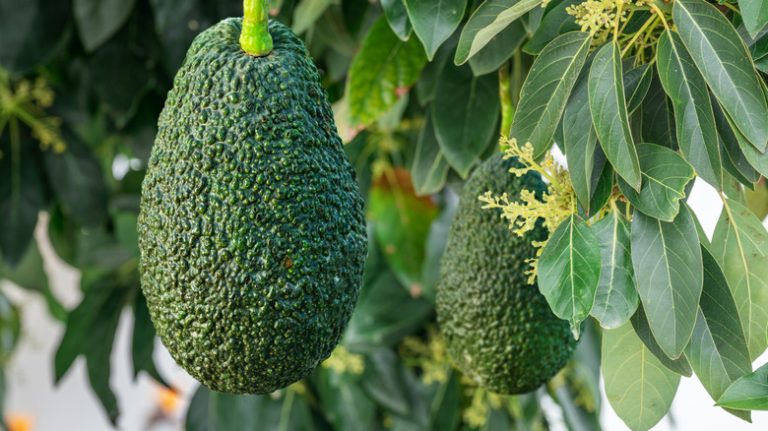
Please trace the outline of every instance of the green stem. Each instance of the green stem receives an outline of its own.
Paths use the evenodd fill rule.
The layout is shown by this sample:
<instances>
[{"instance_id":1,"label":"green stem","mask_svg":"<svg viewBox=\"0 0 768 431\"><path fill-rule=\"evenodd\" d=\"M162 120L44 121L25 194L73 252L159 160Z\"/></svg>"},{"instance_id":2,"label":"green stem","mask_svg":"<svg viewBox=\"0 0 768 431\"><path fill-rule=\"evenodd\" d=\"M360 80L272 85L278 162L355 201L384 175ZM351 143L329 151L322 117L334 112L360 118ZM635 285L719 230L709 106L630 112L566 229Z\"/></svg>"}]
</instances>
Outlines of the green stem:
<instances>
[{"instance_id":1,"label":"green stem","mask_svg":"<svg viewBox=\"0 0 768 431\"><path fill-rule=\"evenodd\" d=\"M509 64L505 63L499 70L499 86L502 122L500 133L503 137L508 137L510 131L515 110L512 101L510 91L510 81Z\"/></svg>"},{"instance_id":2,"label":"green stem","mask_svg":"<svg viewBox=\"0 0 768 431\"><path fill-rule=\"evenodd\" d=\"M268 29L269 22L268 13L268 0L243 0L244 14L242 25L242 29L239 41L243 50L250 55L259 57L268 55L272 50L273 46L273 42Z\"/></svg>"}]
</instances>

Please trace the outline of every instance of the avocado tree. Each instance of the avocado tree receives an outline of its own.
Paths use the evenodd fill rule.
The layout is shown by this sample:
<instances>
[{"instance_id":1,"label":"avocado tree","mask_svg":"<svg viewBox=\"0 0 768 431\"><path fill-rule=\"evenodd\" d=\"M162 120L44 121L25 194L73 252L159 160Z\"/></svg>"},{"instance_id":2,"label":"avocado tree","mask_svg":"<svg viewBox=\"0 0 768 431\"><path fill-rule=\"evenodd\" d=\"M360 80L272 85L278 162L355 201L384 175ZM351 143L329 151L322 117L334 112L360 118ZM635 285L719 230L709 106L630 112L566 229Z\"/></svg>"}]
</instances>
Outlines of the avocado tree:
<instances>
[{"instance_id":1,"label":"avocado tree","mask_svg":"<svg viewBox=\"0 0 768 431\"><path fill-rule=\"evenodd\" d=\"M368 251L360 297L339 346L309 377L268 395L230 395L200 387L190 396L185 429L405 429L466 430L547 429L554 420L573 430L598 430L600 408L612 408L632 430L649 430L668 412L681 378L696 375L718 406L748 422L752 410L768 409L767 367L753 369L752 363L768 346L768 234L760 221L768 214L768 95L768 5L758 0L380 0L271 0L269 17L286 25L303 40L318 70L366 204ZM153 359L156 334L140 285L137 231L141 186L167 94L195 36L225 18L244 15L242 0L61 0L0 0L0 277L43 296L51 314L66 328L50 365L59 381L79 356L85 357L90 385L112 423L119 423L118 396L110 385L110 358L121 309L131 309L133 368L167 386ZM532 174L545 179L539 190L481 190L473 198L489 216L504 219L510 244L517 244L534 230L545 233L523 245L534 251L518 266L530 288L537 289L578 346L564 368L539 388L520 395L501 395L455 369L434 311L440 283L440 262L464 183L482 162L499 154L516 163L499 183ZM49 288L38 241L50 242L57 256L81 272L82 302L68 311ZM696 179L715 189L724 206L713 235L708 238L686 202ZM20 335L20 307L0 292L0 367L8 363ZM610 406L601 406L600 377ZM252 40L257 49L271 50L264 40ZM32 237L37 225L46 235ZM553 147L565 155L554 159Z\"/></svg>"}]
</instances>

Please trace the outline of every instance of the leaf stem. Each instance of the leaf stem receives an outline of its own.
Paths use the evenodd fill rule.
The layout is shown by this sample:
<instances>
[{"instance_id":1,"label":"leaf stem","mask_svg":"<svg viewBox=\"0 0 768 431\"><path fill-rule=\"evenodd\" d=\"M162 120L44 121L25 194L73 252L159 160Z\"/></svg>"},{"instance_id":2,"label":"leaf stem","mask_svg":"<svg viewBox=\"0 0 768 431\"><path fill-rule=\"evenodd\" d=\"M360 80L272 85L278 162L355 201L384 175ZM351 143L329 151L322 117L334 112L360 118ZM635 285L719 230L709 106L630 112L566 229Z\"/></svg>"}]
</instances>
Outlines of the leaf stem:
<instances>
[{"instance_id":1,"label":"leaf stem","mask_svg":"<svg viewBox=\"0 0 768 431\"><path fill-rule=\"evenodd\" d=\"M650 26L654 24L658 21L658 17L653 16L647 20L643 25L634 35L629 41L626 46L621 53L621 57L623 58L641 35L646 35L646 31Z\"/></svg>"},{"instance_id":2,"label":"leaf stem","mask_svg":"<svg viewBox=\"0 0 768 431\"><path fill-rule=\"evenodd\" d=\"M669 31L670 27L665 17L663 12L656 4L652 3L648 4L652 10L656 13L661 20L665 29Z\"/></svg>"},{"instance_id":3,"label":"leaf stem","mask_svg":"<svg viewBox=\"0 0 768 431\"><path fill-rule=\"evenodd\" d=\"M269 33L268 0L243 0L244 16L242 22L242 29L239 41L242 49L248 54L253 56L260 57L268 55L273 50L273 42Z\"/></svg>"},{"instance_id":4,"label":"leaf stem","mask_svg":"<svg viewBox=\"0 0 768 431\"><path fill-rule=\"evenodd\" d=\"M510 83L509 63L505 63L499 70L499 93L501 109L501 114L502 120L500 132L501 136L508 136L510 131L515 112L515 109L512 103L510 91L511 86Z\"/></svg>"}]
</instances>

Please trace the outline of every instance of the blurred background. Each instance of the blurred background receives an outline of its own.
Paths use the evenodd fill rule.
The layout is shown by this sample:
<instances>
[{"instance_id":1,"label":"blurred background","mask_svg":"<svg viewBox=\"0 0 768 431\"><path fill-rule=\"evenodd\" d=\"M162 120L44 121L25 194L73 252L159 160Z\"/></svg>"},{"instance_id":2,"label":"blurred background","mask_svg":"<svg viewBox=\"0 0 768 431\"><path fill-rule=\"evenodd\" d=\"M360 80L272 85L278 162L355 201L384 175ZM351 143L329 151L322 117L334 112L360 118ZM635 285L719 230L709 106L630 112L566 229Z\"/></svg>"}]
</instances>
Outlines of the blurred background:
<instances>
[{"instance_id":1,"label":"blurred background","mask_svg":"<svg viewBox=\"0 0 768 431\"><path fill-rule=\"evenodd\" d=\"M337 122L367 201L371 249L361 298L341 346L311 377L273 395L238 397L208 392L177 367L155 336L138 283L136 231L140 186L165 95L193 37L223 17L242 15L241 0L0 0L0 281L0 409L8 430L351 430L626 430L601 396L599 374L599 332L589 327L572 361L557 377L533 394L502 398L474 386L451 369L435 326L434 297L440 257L464 177L444 164L435 167L418 158L435 139L427 122L442 68L453 68L450 43L404 87L367 77L376 85L393 85L398 94L362 125L349 122L345 97L351 63L380 65L381 58L356 58L365 39L389 46L407 45L399 33L410 34L396 15L398 0L274 0L271 13L302 37L318 67L337 116ZM751 426L717 408L695 377L683 379L670 414L656 430L768 429L768 415L756 412ZM519 41L491 59L451 75L459 89L481 79L498 84L495 72L516 52ZM690 204L710 235L720 212L720 200L706 184L697 183ZM469 167L493 151L499 129L498 108L477 121L493 129ZM752 210L766 218L768 193L763 183L749 196ZM463 108L443 99L433 107Z\"/></svg>"}]
</instances>

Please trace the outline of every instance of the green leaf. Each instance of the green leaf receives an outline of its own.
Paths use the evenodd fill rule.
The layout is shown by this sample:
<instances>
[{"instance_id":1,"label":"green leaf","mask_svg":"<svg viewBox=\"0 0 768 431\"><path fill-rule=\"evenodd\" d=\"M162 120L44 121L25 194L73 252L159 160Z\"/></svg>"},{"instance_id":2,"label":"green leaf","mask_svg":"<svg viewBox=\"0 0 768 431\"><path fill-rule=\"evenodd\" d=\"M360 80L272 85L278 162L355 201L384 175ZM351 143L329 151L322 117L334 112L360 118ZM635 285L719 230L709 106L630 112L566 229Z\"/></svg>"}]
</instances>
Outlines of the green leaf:
<instances>
[{"instance_id":1,"label":"green leaf","mask_svg":"<svg viewBox=\"0 0 768 431\"><path fill-rule=\"evenodd\" d=\"M744 153L741 149L742 146L752 146L749 144L744 145L739 139L730 124L730 121L725 113L716 101L712 104L717 126L721 149L723 168L729 173L741 182L745 184L751 184L759 181L760 175L752 166ZM742 136L740 140L745 140Z\"/></svg>"},{"instance_id":2,"label":"green leaf","mask_svg":"<svg viewBox=\"0 0 768 431\"><path fill-rule=\"evenodd\" d=\"M743 410L768 410L768 363L754 371L738 379L730 386L727 389L717 402L718 406L734 409Z\"/></svg>"},{"instance_id":3,"label":"green leaf","mask_svg":"<svg viewBox=\"0 0 768 431\"><path fill-rule=\"evenodd\" d=\"M127 20L137 0L74 0L74 11L75 21L80 38L86 50L92 52L106 41L117 32Z\"/></svg>"},{"instance_id":4,"label":"green leaf","mask_svg":"<svg viewBox=\"0 0 768 431\"><path fill-rule=\"evenodd\" d=\"M72 6L70 1L64 1L28 0L21 2L14 0L0 0L0 41L0 63L2 67L13 72L22 73L41 65L67 45L64 41L69 41L70 18Z\"/></svg>"},{"instance_id":5,"label":"green leaf","mask_svg":"<svg viewBox=\"0 0 768 431\"><path fill-rule=\"evenodd\" d=\"M741 16L748 31L751 37L756 37L768 24L768 4L763 0L738 0L739 8L741 12Z\"/></svg>"},{"instance_id":6,"label":"green leaf","mask_svg":"<svg viewBox=\"0 0 768 431\"><path fill-rule=\"evenodd\" d=\"M312 420L312 415L304 398L291 388L271 394L263 395L237 395L208 391L207 420L207 428L197 428L218 431L232 431L261 429L295 431L314 431L315 427ZM197 398L198 402L204 401L204 397Z\"/></svg>"},{"instance_id":7,"label":"green leaf","mask_svg":"<svg viewBox=\"0 0 768 431\"><path fill-rule=\"evenodd\" d=\"M154 327L150 318L149 312L145 297L139 292L137 292L133 307L134 323L132 338L132 360L133 364L134 378L138 376L139 372L144 371L157 382L169 387L169 385L160 375L155 365L153 358L154 347L156 335Z\"/></svg>"},{"instance_id":8,"label":"green leaf","mask_svg":"<svg viewBox=\"0 0 768 431\"><path fill-rule=\"evenodd\" d=\"M346 92L349 101L350 119L353 125L368 125L394 106L399 98L399 93L405 91L416 82L422 69L427 62L418 40L412 39L406 42L401 41L388 27L386 21L382 16L371 28L363 41L360 49L355 57L349 70Z\"/></svg>"},{"instance_id":9,"label":"green leaf","mask_svg":"<svg viewBox=\"0 0 768 431\"><path fill-rule=\"evenodd\" d=\"M645 98L649 90L653 76L652 68L646 64L630 69L624 73L623 80L625 88L625 94L628 112L630 114L634 113L641 105ZM625 61L631 64L631 60Z\"/></svg>"},{"instance_id":10,"label":"green leaf","mask_svg":"<svg viewBox=\"0 0 768 431\"><path fill-rule=\"evenodd\" d=\"M666 368L682 376L690 377L692 374L692 369L685 355L681 355L679 358L671 359L664 353L653 335L649 325L645 311L641 304L631 319L632 326L636 334L641 340L650 353L654 355Z\"/></svg>"},{"instance_id":11,"label":"green leaf","mask_svg":"<svg viewBox=\"0 0 768 431\"><path fill-rule=\"evenodd\" d=\"M630 130L624 90L622 67L620 55L620 49L617 43L613 42L605 45L597 53L592 64L589 79L589 104L594 126L600 143L607 158L617 173L633 188L639 191L641 186L641 175L638 157Z\"/></svg>"},{"instance_id":12,"label":"green leaf","mask_svg":"<svg viewBox=\"0 0 768 431\"><path fill-rule=\"evenodd\" d=\"M556 316L570 322L573 333L578 339L580 323L587 318L593 306L596 290L600 281L601 259L598 239L586 223L575 215L570 215L551 235L538 262L538 285L541 292L545 297Z\"/></svg>"},{"instance_id":13,"label":"green leaf","mask_svg":"<svg viewBox=\"0 0 768 431\"><path fill-rule=\"evenodd\" d=\"M750 359L754 360L763 352L768 344L766 340L766 327L768 327L768 265L765 265L765 241L753 237L755 216L745 207L730 198L726 203L714 231L711 248L712 253L720 264L724 272L738 309L742 328L749 347Z\"/></svg>"},{"instance_id":14,"label":"green leaf","mask_svg":"<svg viewBox=\"0 0 768 431\"><path fill-rule=\"evenodd\" d=\"M673 17L681 38L696 65L701 72L715 96L728 114L735 122L740 132L760 151L765 151L768 141L768 107L746 46L728 20L712 5L703 0L676 0L673 6Z\"/></svg>"},{"instance_id":15,"label":"green leaf","mask_svg":"<svg viewBox=\"0 0 768 431\"><path fill-rule=\"evenodd\" d=\"M657 65L660 79L673 104L677 128L677 140L685 157L695 168L700 177L718 189L722 189L723 175L719 143L714 115L706 82L683 45L678 34L666 30L659 39L657 49Z\"/></svg>"},{"instance_id":16,"label":"green leaf","mask_svg":"<svg viewBox=\"0 0 768 431\"><path fill-rule=\"evenodd\" d=\"M464 16L467 0L434 0L430 1L408 0L403 0L410 20L413 26L414 31L424 47L428 58L431 62L439 46L448 39L456 29Z\"/></svg>"},{"instance_id":17,"label":"green leaf","mask_svg":"<svg viewBox=\"0 0 768 431\"><path fill-rule=\"evenodd\" d=\"M514 53L520 46L527 36L525 28L521 22L517 21L511 24L505 29L493 37L488 44L469 60L469 64L474 74L478 76L497 71Z\"/></svg>"},{"instance_id":18,"label":"green leaf","mask_svg":"<svg viewBox=\"0 0 768 431\"><path fill-rule=\"evenodd\" d=\"M657 74L653 73L652 79L648 93L642 103L640 108L641 116L641 135L644 142L652 142L673 149L677 149L676 133L675 131L676 127L672 109L669 105L667 97Z\"/></svg>"},{"instance_id":19,"label":"green leaf","mask_svg":"<svg viewBox=\"0 0 768 431\"><path fill-rule=\"evenodd\" d=\"M424 106L434 99L436 90L437 84L442 73L446 68L455 47L455 43L457 39L455 35L442 45L436 54L434 59L426 65L422 73L415 86L417 96L420 104Z\"/></svg>"},{"instance_id":20,"label":"green leaf","mask_svg":"<svg viewBox=\"0 0 768 431\"><path fill-rule=\"evenodd\" d=\"M304 1L299 3L294 10L293 20L291 27L294 33L298 35L303 33L310 29L314 23L318 20L328 7L337 2L337 0L313 0L311 1Z\"/></svg>"},{"instance_id":21,"label":"green leaf","mask_svg":"<svg viewBox=\"0 0 768 431\"><path fill-rule=\"evenodd\" d=\"M388 23L393 32L397 35L400 40L405 41L409 39L412 29L405 5L404 0L379 0Z\"/></svg>"},{"instance_id":22,"label":"green leaf","mask_svg":"<svg viewBox=\"0 0 768 431\"><path fill-rule=\"evenodd\" d=\"M636 209L651 217L667 222L673 221L679 212L680 200L686 198L686 186L695 176L694 168L677 153L665 147L654 144L640 144L637 148L643 181L643 186L639 194L623 181L619 180L619 185L622 192Z\"/></svg>"},{"instance_id":23,"label":"green leaf","mask_svg":"<svg viewBox=\"0 0 768 431\"><path fill-rule=\"evenodd\" d=\"M730 129L731 135L727 138L735 140L739 149L734 151L738 160L742 163L745 159L749 166L764 176L768 174L768 153L762 153L751 145L739 130L738 130L733 121L725 112L723 115ZM732 145L732 141L728 144Z\"/></svg>"},{"instance_id":24,"label":"green leaf","mask_svg":"<svg viewBox=\"0 0 768 431\"><path fill-rule=\"evenodd\" d=\"M318 377L318 392L320 401L326 417L333 426L333 430L344 431L354 431L375 429L374 424L376 405L367 397L365 392L355 380L353 376L346 374L340 375L331 370L321 368Z\"/></svg>"},{"instance_id":25,"label":"green leaf","mask_svg":"<svg viewBox=\"0 0 768 431\"><path fill-rule=\"evenodd\" d=\"M370 190L368 214L368 219L373 222L374 232L389 265L398 277L401 283L409 289L420 286L421 282L421 274L425 253L425 244L431 223L438 215L438 208L430 197L416 197L408 172L402 169L398 169L383 174L374 184Z\"/></svg>"},{"instance_id":26,"label":"green leaf","mask_svg":"<svg viewBox=\"0 0 768 431\"><path fill-rule=\"evenodd\" d=\"M185 431L212 431L209 418L210 417L209 404L211 391L201 384L194 393L189 403L185 417Z\"/></svg>"},{"instance_id":27,"label":"green leaf","mask_svg":"<svg viewBox=\"0 0 768 431\"><path fill-rule=\"evenodd\" d=\"M12 268L0 261L0 280L5 279L10 281L22 288L39 293L44 297L47 304L49 313L55 318L60 321L65 321L67 312L53 293L50 288L47 275L44 268L43 260L36 241L32 241L20 262L16 266Z\"/></svg>"},{"instance_id":28,"label":"green leaf","mask_svg":"<svg viewBox=\"0 0 768 431\"><path fill-rule=\"evenodd\" d=\"M19 309L12 303L2 291L0 291L0 370L6 368L12 353L16 347L21 333L21 325ZM0 398L2 394L4 388L0 388Z\"/></svg>"},{"instance_id":29,"label":"green leaf","mask_svg":"<svg viewBox=\"0 0 768 431\"><path fill-rule=\"evenodd\" d=\"M412 413L408 391L404 381L405 367L394 352L388 348L379 348L367 354L361 385L371 399L392 413L402 416L407 416Z\"/></svg>"},{"instance_id":30,"label":"green leaf","mask_svg":"<svg viewBox=\"0 0 768 431\"><path fill-rule=\"evenodd\" d=\"M637 289L648 319L649 325L655 338L666 355L674 359L681 355L692 334L702 289L703 277L702 259L696 227L693 217L687 206L683 205L673 222L665 222L649 217L638 211L634 211L632 223L632 257Z\"/></svg>"},{"instance_id":31,"label":"green leaf","mask_svg":"<svg viewBox=\"0 0 768 431\"><path fill-rule=\"evenodd\" d=\"M611 211L601 220L591 226L599 242L602 266L600 279L591 313L600 323L603 328L613 329L623 325L631 318L638 306L638 295L636 291L630 251L630 228L628 223L617 207L613 207Z\"/></svg>"},{"instance_id":32,"label":"green leaf","mask_svg":"<svg viewBox=\"0 0 768 431\"><path fill-rule=\"evenodd\" d=\"M523 15L541 4L542 0L486 0L473 12L462 31L455 55L455 64L459 65L464 63L486 45L497 34Z\"/></svg>"},{"instance_id":33,"label":"green leaf","mask_svg":"<svg viewBox=\"0 0 768 431\"><path fill-rule=\"evenodd\" d=\"M542 49L555 38L568 32L574 31L578 31L580 28L573 16L568 13L566 9L571 6L580 3L580 0L566 0L555 4L550 8L547 9L538 27L531 37L529 41L524 45L523 50L532 55L539 55Z\"/></svg>"},{"instance_id":34,"label":"green leaf","mask_svg":"<svg viewBox=\"0 0 768 431\"><path fill-rule=\"evenodd\" d=\"M510 137L516 139L520 145L530 142L534 148L534 155L538 157L544 154L549 148L571 93L587 57L592 39L588 33L572 32L558 37L545 47L534 62L521 90L520 100L513 121Z\"/></svg>"},{"instance_id":35,"label":"green leaf","mask_svg":"<svg viewBox=\"0 0 768 431\"><path fill-rule=\"evenodd\" d=\"M685 352L702 384L713 399L718 400L728 387L736 380L752 371L748 348L738 315L738 311L724 274L718 263L706 247L701 247L704 266L704 284L696 323L691 341ZM746 420L750 418L749 412L730 412Z\"/></svg>"},{"instance_id":36,"label":"green leaf","mask_svg":"<svg viewBox=\"0 0 768 431\"><path fill-rule=\"evenodd\" d=\"M635 333L631 324L627 323L620 328L603 331L602 350L602 370L607 398L616 413L631 430L649 430L665 416L669 410L680 380L680 376L664 367L658 359L652 354Z\"/></svg>"},{"instance_id":37,"label":"green leaf","mask_svg":"<svg viewBox=\"0 0 768 431\"><path fill-rule=\"evenodd\" d=\"M496 133L495 126L499 117L498 75L490 74L479 77L474 76L469 66L457 67L451 64L446 64L437 84L435 96L432 106L432 117L436 135L442 151L447 161L463 178L467 176L472 166L484 152Z\"/></svg>"},{"instance_id":38,"label":"green leaf","mask_svg":"<svg viewBox=\"0 0 768 431\"><path fill-rule=\"evenodd\" d=\"M428 112L425 116L427 120L420 132L411 169L412 178L415 191L418 196L433 194L441 190L445 184L449 168L449 165L442 152L434 130L433 123L431 116Z\"/></svg>"}]
</instances>

